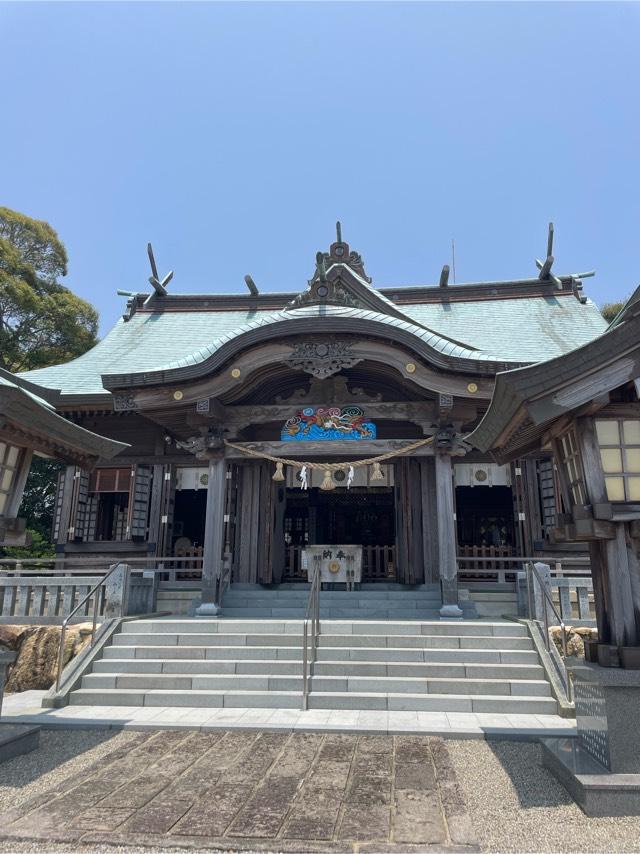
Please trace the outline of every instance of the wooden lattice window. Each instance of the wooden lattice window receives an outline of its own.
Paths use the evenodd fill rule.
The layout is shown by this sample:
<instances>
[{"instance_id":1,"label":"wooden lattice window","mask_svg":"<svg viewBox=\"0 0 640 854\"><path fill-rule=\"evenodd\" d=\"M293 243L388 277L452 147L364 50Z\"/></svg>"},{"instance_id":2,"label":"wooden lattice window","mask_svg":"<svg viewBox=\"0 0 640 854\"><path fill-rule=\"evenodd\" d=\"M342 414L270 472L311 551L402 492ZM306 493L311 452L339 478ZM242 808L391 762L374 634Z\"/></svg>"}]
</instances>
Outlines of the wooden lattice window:
<instances>
[{"instance_id":1,"label":"wooden lattice window","mask_svg":"<svg viewBox=\"0 0 640 854\"><path fill-rule=\"evenodd\" d=\"M15 480L20 461L20 448L0 441L0 515L3 515L7 506Z\"/></svg>"},{"instance_id":2,"label":"wooden lattice window","mask_svg":"<svg viewBox=\"0 0 640 854\"><path fill-rule=\"evenodd\" d=\"M129 492L131 487L132 470L131 467L121 468L101 468L97 469L92 473L89 488L89 492Z\"/></svg>"},{"instance_id":3,"label":"wooden lattice window","mask_svg":"<svg viewBox=\"0 0 640 854\"><path fill-rule=\"evenodd\" d=\"M607 494L610 501L640 501L640 419L596 419L595 426L604 475Z\"/></svg>"},{"instance_id":4,"label":"wooden lattice window","mask_svg":"<svg viewBox=\"0 0 640 854\"><path fill-rule=\"evenodd\" d=\"M576 436L573 430L570 430L560 438L560 447L562 458L563 467L567 477L567 481L571 496L574 505L582 505L586 504L586 493L582 465Z\"/></svg>"}]
</instances>

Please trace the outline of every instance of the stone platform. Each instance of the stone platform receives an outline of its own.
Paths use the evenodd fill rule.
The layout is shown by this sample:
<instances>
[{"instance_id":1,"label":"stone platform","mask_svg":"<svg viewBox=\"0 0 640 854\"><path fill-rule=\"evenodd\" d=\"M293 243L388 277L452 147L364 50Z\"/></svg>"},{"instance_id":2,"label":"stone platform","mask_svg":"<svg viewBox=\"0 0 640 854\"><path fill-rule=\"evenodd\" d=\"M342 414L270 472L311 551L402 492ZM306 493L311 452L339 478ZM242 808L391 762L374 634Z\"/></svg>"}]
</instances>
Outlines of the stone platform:
<instances>
[{"instance_id":1,"label":"stone platform","mask_svg":"<svg viewBox=\"0 0 640 854\"><path fill-rule=\"evenodd\" d=\"M365 851L479 851L464 799L445 741L435 738L222 731L205 733L166 732L140 733L77 776L0 816L0 839L89 844L174 846L197 849L342 852Z\"/></svg>"}]
</instances>

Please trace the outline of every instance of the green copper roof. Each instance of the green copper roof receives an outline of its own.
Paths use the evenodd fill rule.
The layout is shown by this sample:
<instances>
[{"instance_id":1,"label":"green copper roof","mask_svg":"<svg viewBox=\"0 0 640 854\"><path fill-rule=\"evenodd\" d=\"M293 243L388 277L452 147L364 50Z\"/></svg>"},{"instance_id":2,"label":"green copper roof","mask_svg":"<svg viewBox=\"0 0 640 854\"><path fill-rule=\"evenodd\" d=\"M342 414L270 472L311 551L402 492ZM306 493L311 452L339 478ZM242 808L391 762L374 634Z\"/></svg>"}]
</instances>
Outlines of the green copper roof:
<instances>
[{"instance_id":1,"label":"green copper roof","mask_svg":"<svg viewBox=\"0 0 640 854\"><path fill-rule=\"evenodd\" d=\"M138 311L126 322L121 320L94 349L69 363L27 372L23 377L49 388L61 390L63 394L87 395L104 393L101 375L150 371L193 364L202 361L240 333L271 323L279 323L310 313L318 316L318 332L322 332L322 315L367 318L404 330L444 355L485 362L529 363L543 361L574 349L602 333L607 326L596 306L588 300L584 305L570 293L548 296L447 301L445 292L442 301L398 306L408 321L371 311L333 306L308 306L294 310L178 310Z\"/></svg>"},{"instance_id":2,"label":"green copper roof","mask_svg":"<svg viewBox=\"0 0 640 854\"><path fill-rule=\"evenodd\" d=\"M581 346L603 332L608 327L598 308L589 300L583 305L571 294L549 297L530 297L478 301L432 303L421 305L403 305L403 311L417 322L437 331L443 336L452 336L484 352L491 352L506 361L527 362L545 361Z\"/></svg>"}]
</instances>

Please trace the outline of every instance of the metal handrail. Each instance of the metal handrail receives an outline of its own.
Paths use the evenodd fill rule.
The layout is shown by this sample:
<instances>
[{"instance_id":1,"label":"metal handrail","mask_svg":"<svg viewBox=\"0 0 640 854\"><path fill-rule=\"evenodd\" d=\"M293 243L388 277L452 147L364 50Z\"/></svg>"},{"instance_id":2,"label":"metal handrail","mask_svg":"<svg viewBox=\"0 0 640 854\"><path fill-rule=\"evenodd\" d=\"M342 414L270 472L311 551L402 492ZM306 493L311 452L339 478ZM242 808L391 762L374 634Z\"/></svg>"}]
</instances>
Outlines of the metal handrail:
<instances>
[{"instance_id":1,"label":"metal handrail","mask_svg":"<svg viewBox=\"0 0 640 854\"><path fill-rule=\"evenodd\" d=\"M309 681L316 658L320 628L319 606L321 585L321 578L319 562L317 560L312 577L306 613L303 624L303 689L302 710L308 710L309 686ZM311 628L310 638L311 642L311 652L309 656L309 625L311 621Z\"/></svg>"},{"instance_id":2,"label":"metal handrail","mask_svg":"<svg viewBox=\"0 0 640 854\"><path fill-rule=\"evenodd\" d=\"M71 619L90 598L103 586L105 582L119 567L125 563L125 560L120 560L110 568L106 575L102 576L99 581L80 601L62 622L60 641L58 653L56 680L56 692L59 692L63 665L64 651L64 644L67 627ZM93 604L93 615L91 635L90 648L94 645L97 621L98 602L99 598L96 594Z\"/></svg>"},{"instance_id":3,"label":"metal handrail","mask_svg":"<svg viewBox=\"0 0 640 854\"><path fill-rule=\"evenodd\" d=\"M565 672L565 682L567 689L567 695L569 702L573 702L573 686L571 678L571 674L566 665L566 660L568 656L566 637L566 625L561 615L557 609L534 563L530 560L526 565L528 607L530 618L535 621L535 616L533 604L533 594L531 582L531 572L534 575L543 594L545 602L550 606L557 620L561 630L562 646L562 661ZM551 642L549 636L549 621L546 603L543 608L544 640L547 651L551 656Z\"/></svg>"}]
</instances>

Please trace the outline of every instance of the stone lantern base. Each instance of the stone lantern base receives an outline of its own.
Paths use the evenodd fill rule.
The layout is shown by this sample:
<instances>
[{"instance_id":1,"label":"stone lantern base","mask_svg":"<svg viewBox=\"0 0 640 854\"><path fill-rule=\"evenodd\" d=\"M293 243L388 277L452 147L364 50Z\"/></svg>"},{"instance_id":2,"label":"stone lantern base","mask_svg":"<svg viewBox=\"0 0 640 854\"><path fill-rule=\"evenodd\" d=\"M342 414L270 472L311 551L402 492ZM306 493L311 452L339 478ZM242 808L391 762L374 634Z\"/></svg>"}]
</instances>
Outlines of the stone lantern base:
<instances>
[{"instance_id":1,"label":"stone lantern base","mask_svg":"<svg viewBox=\"0 0 640 854\"><path fill-rule=\"evenodd\" d=\"M640 815L640 671L601 667L586 661L568 665L573 676L578 734L578 738L544 739L542 743L544 765L556 776L586 813L593 816Z\"/></svg>"}]
</instances>

